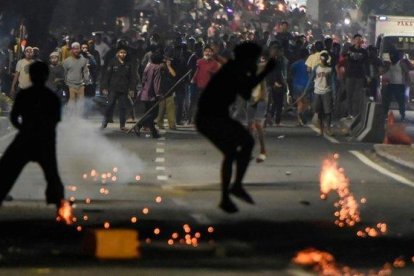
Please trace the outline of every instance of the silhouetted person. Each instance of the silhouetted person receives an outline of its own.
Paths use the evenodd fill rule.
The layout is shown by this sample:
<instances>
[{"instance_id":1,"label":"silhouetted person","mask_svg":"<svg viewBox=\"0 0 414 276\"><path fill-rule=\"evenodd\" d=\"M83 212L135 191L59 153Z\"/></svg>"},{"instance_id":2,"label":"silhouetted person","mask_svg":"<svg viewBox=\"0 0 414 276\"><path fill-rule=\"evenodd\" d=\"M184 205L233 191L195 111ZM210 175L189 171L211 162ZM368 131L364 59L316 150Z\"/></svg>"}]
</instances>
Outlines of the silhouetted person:
<instances>
[{"instance_id":1,"label":"silhouetted person","mask_svg":"<svg viewBox=\"0 0 414 276\"><path fill-rule=\"evenodd\" d=\"M11 122L19 131L14 140L7 149L0 161L0 205L11 189L17 178L26 164L31 161L39 163L44 172L47 181L46 198L48 204L55 204L58 209L65 203L67 203L64 199L64 188L58 173L56 154L56 127L61 118L60 101L58 97L55 93L44 85L48 78L49 70L47 64L40 62L34 62L29 68L29 74L33 85L26 89L21 90L17 95L11 113Z\"/></svg>"},{"instance_id":2,"label":"silhouetted person","mask_svg":"<svg viewBox=\"0 0 414 276\"><path fill-rule=\"evenodd\" d=\"M258 59L261 53L261 47L254 43L245 43L235 47L235 59L230 61L211 79L206 88L201 94L196 119L196 124L198 131L209 139L224 155L221 171L222 199L219 207L225 211L230 213L237 212L238 208L231 200L229 196L230 193L249 203L254 204L254 201L242 186L242 181L249 164L254 143L254 139L246 128L241 124L230 117L229 112L229 107L235 100L238 94L246 100L250 99L253 88L257 86L273 68L275 64L274 60L270 60L260 74L256 75ZM236 162L236 177L233 186L229 189L232 173L233 162Z\"/></svg>"}]
</instances>

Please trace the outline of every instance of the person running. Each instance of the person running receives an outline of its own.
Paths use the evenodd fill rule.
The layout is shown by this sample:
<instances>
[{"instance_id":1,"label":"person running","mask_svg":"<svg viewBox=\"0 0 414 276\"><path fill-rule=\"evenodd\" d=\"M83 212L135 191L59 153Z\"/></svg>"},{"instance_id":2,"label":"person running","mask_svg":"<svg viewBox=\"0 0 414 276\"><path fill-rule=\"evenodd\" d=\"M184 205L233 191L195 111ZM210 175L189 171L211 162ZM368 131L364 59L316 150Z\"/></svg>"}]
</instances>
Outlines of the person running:
<instances>
[{"instance_id":1,"label":"person running","mask_svg":"<svg viewBox=\"0 0 414 276\"><path fill-rule=\"evenodd\" d=\"M254 202L250 195L246 192L242 186L242 181L249 164L254 143L254 139L247 129L239 122L231 118L229 112L230 105L234 103L238 94L246 100L250 99L253 88L257 86L274 67L275 63L272 59L267 63L263 71L257 75L257 60L261 53L261 47L254 43L243 43L235 48L235 59L230 61L224 65L218 73L214 75L203 92L200 97L196 119L196 126L198 131L208 139L223 153L224 157L221 169L221 179L222 197L219 206L222 210L229 213L233 213L238 211L237 207L230 199L230 193L243 200L253 205ZM230 183L232 176L232 166L235 161L237 169L234 185L229 189Z\"/></svg>"},{"instance_id":2,"label":"person running","mask_svg":"<svg viewBox=\"0 0 414 276\"><path fill-rule=\"evenodd\" d=\"M325 123L326 125L326 135L332 135L331 128L332 98L332 94L335 93L335 75L333 71L334 70L330 65L330 56L326 51L322 51L320 55L320 64L316 66L311 75L308 83L302 97L308 94L311 90L312 83L314 83L314 87L313 108L315 112L318 116L320 132L319 136L323 136L325 132Z\"/></svg>"},{"instance_id":3,"label":"person running","mask_svg":"<svg viewBox=\"0 0 414 276\"><path fill-rule=\"evenodd\" d=\"M0 205L10 191L13 185L24 167L28 162L33 161L39 163L44 172L47 181L46 198L48 204L55 204L57 208L57 218L64 221L69 224L72 223L71 207L68 201L64 199L64 188L58 170L56 155L56 127L61 118L61 106L59 98L55 93L45 86L49 72L48 65L42 62L34 62L29 68L29 73L31 81L33 85L17 94L11 113L11 122L19 131L15 138L6 151L0 160ZM65 215L65 209L69 209L69 214Z\"/></svg>"}]
</instances>

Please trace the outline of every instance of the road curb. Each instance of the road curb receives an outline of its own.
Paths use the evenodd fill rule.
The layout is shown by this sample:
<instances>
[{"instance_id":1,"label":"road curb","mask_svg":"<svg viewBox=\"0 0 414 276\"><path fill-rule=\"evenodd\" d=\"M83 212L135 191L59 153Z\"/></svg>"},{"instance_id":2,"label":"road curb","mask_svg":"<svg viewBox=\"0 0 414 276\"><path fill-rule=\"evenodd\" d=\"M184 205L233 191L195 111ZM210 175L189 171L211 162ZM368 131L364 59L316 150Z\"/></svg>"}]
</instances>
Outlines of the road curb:
<instances>
[{"instance_id":1,"label":"road curb","mask_svg":"<svg viewBox=\"0 0 414 276\"><path fill-rule=\"evenodd\" d=\"M375 153L382 158L395 164L406 169L409 169L414 170L414 163L403 159L399 157L388 152L386 149L390 149L393 147L398 147L395 145L394 145L375 144L374 147ZM413 146L403 146L409 148Z\"/></svg>"}]
</instances>

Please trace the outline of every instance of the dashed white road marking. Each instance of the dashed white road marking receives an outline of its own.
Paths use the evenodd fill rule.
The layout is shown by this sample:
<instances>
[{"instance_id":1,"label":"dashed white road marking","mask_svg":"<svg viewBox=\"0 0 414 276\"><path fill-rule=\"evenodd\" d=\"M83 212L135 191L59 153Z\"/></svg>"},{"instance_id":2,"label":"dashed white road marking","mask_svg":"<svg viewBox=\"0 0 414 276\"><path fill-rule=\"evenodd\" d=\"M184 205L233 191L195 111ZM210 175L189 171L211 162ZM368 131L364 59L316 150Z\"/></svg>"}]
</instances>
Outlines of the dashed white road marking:
<instances>
[{"instance_id":1,"label":"dashed white road marking","mask_svg":"<svg viewBox=\"0 0 414 276\"><path fill-rule=\"evenodd\" d=\"M163 166L156 166L156 170L161 171L165 171L166 168Z\"/></svg>"},{"instance_id":2,"label":"dashed white road marking","mask_svg":"<svg viewBox=\"0 0 414 276\"><path fill-rule=\"evenodd\" d=\"M163 157L156 157L155 162L158 163L164 163L165 162L165 158Z\"/></svg>"},{"instance_id":3,"label":"dashed white road marking","mask_svg":"<svg viewBox=\"0 0 414 276\"><path fill-rule=\"evenodd\" d=\"M211 220L205 215L203 214L196 213L189 215L195 219L195 221L196 221L201 224L211 224Z\"/></svg>"},{"instance_id":4,"label":"dashed white road marking","mask_svg":"<svg viewBox=\"0 0 414 276\"><path fill-rule=\"evenodd\" d=\"M156 153L165 153L165 149L163 148L156 148Z\"/></svg>"},{"instance_id":5,"label":"dashed white road marking","mask_svg":"<svg viewBox=\"0 0 414 276\"><path fill-rule=\"evenodd\" d=\"M157 145L160 146L165 146L165 142L157 142Z\"/></svg>"},{"instance_id":6,"label":"dashed white road marking","mask_svg":"<svg viewBox=\"0 0 414 276\"><path fill-rule=\"evenodd\" d=\"M168 180L168 176L164 175L157 175L157 180L163 181L167 181Z\"/></svg>"},{"instance_id":7,"label":"dashed white road marking","mask_svg":"<svg viewBox=\"0 0 414 276\"><path fill-rule=\"evenodd\" d=\"M409 186L414 188L414 182L413 182L408 179L404 177L394 173L386 169L375 163L363 154L358 151L348 151L356 157L362 162L368 166L374 169L382 174L387 176L401 183Z\"/></svg>"},{"instance_id":8,"label":"dashed white road marking","mask_svg":"<svg viewBox=\"0 0 414 276\"><path fill-rule=\"evenodd\" d=\"M157 139L160 141L165 141L167 139L165 137L161 137Z\"/></svg>"},{"instance_id":9,"label":"dashed white road marking","mask_svg":"<svg viewBox=\"0 0 414 276\"><path fill-rule=\"evenodd\" d=\"M189 206L188 203L180 199L174 198L172 200L176 205L184 207L188 207Z\"/></svg>"},{"instance_id":10,"label":"dashed white road marking","mask_svg":"<svg viewBox=\"0 0 414 276\"><path fill-rule=\"evenodd\" d=\"M330 136L326 135L323 136L323 137L332 143L337 144L339 144L339 141L336 139ZM320 133L320 130L318 128L311 124L310 124L307 126L317 133Z\"/></svg>"}]
</instances>

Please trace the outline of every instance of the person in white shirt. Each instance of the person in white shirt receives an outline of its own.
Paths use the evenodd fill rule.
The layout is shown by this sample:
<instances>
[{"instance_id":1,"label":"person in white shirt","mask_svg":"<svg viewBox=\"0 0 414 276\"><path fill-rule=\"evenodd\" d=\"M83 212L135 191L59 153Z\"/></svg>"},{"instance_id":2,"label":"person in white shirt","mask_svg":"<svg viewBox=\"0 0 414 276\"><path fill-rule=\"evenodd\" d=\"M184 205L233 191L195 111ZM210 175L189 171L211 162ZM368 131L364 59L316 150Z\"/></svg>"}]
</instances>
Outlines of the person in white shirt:
<instances>
[{"instance_id":1,"label":"person in white shirt","mask_svg":"<svg viewBox=\"0 0 414 276\"><path fill-rule=\"evenodd\" d=\"M16 71L13 80L11 90L11 94L14 98L17 92L16 89L16 83L19 91L23 89L25 89L31 86L32 84L29 74L29 67L32 62L33 64L33 48L29 46L25 48L24 55L25 57L17 62L16 67Z\"/></svg>"},{"instance_id":2,"label":"person in white shirt","mask_svg":"<svg viewBox=\"0 0 414 276\"><path fill-rule=\"evenodd\" d=\"M330 65L330 57L327 51L322 51L320 55L320 64L316 66L312 72L311 76L308 83L303 95L304 96L311 91L311 84L314 83L314 87L313 108L315 113L317 113L319 121L320 135L323 136L324 134L325 124L326 122L326 135L332 135L331 128L332 100L332 94L335 93L335 76L333 68Z\"/></svg>"}]
</instances>

